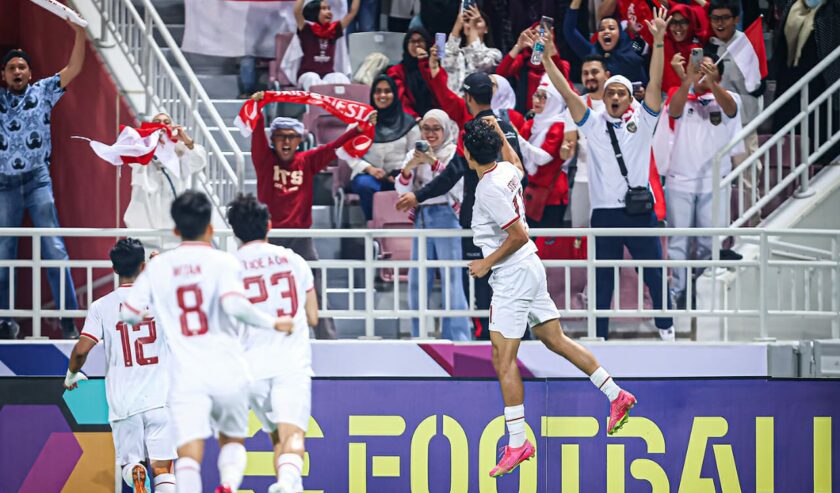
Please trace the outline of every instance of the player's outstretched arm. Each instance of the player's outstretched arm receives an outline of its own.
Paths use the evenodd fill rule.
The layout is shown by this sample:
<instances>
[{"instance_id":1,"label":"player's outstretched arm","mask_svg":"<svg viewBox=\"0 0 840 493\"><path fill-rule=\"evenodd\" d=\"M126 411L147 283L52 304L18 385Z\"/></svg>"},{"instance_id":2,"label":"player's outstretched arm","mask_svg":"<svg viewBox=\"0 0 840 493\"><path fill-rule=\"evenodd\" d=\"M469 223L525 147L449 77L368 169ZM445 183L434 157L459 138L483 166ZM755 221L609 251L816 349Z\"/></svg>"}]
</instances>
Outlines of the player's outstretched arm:
<instances>
[{"instance_id":1,"label":"player's outstretched arm","mask_svg":"<svg viewBox=\"0 0 840 493\"><path fill-rule=\"evenodd\" d=\"M92 340L86 337L81 337L77 342L72 351L69 360L68 370L64 382L65 389L72 390L78 386L78 382L84 380L88 380L84 374L80 373L90 351L92 350L96 343Z\"/></svg>"},{"instance_id":2,"label":"player's outstretched arm","mask_svg":"<svg viewBox=\"0 0 840 493\"><path fill-rule=\"evenodd\" d=\"M318 303L316 291L313 288L306 293L305 311L308 325L312 327L316 326L319 322Z\"/></svg>"},{"instance_id":3,"label":"player's outstretched arm","mask_svg":"<svg viewBox=\"0 0 840 493\"><path fill-rule=\"evenodd\" d=\"M221 306L223 311L227 314L248 325L268 330L276 330L280 332L291 332L293 328L292 318L288 317L275 318L263 312L253 305L242 295L238 293L230 293L231 295L223 296L221 300Z\"/></svg>"}]
</instances>

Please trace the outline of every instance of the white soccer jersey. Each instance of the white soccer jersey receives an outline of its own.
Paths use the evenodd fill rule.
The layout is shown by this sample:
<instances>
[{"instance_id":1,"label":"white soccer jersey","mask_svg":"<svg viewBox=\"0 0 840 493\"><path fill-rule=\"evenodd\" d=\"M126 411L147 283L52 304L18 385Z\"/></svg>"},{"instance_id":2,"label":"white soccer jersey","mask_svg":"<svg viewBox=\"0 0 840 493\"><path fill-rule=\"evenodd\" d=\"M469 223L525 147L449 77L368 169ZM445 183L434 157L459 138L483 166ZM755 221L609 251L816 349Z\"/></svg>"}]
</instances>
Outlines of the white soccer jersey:
<instances>
[{"instance_id":1,"label":"white soccer jersey","mask_svg":"<svg viewBox=\"0 0 840 493\"><path fill-rule=\"evenodd\" d=\"M502 161L484 174L477 185L471 227L474 233L474 244L482 249L483 256L486 258L500 247L507 237L505 230L518 221L528 230L524 212L524 204L521 185L522 173L511 163ZM537 251L536 245L529 239L528 243L493 267L494 269L513 264Z\"/></svg>"},{"instance_id":2,"label":"white soccer jersey","mask_svg":"<svg viewBox=\"0 0 840 493\"><path fill-rule=\"evenodd\" d=\"M245 334L246 358L256 379L273 377L294 370L311 371L311 350L309 338L309 328L305 311L306 293L314 289L313 273L304 259L289 249L260 241L244 244L235 255L242 263L245 292L251 302L263 312L273 317L290 316L294 318L294 329L291 335L258 329L248 329Z\"/></svg>"},{"instance_id":3,"label":"white soccer jersey","mask_svg":"<svg viewBox=\"0 0 840 493\"><path fill-rule=\"evenodd\" d=\"M162 407L166 404L168 385L167 365L168 361L167 348L153 318L147 316L142 323L131 326L120 320L119 311L132 285L128 284L123 286L94 302L90 307L81 336L86 337L97 343L104 342L106 361L106 395L109 408L109 421L122 420L147 410Z\"/></svg>"},{"instance_id":4,"label":"white soccer jersey","mask_svg":"<svg viewBox=\"0 0 840 493\"><path fill-rule=\"evenodd\" d=\"M225 296L244 296L241 278L240 264L233 255L215 249L203 242L183 242L176 248L152 259L135 282L124 304L127 309L142 314L142 307L151 306L157 317L158 329L165 334L172 360L171 373L173 381L177 381L179 388L187 387L200 392L215 393L229 392L247 383L250 379L240 339L240 324L222 310L221 301Z\"/></svg>"}]
</instances>

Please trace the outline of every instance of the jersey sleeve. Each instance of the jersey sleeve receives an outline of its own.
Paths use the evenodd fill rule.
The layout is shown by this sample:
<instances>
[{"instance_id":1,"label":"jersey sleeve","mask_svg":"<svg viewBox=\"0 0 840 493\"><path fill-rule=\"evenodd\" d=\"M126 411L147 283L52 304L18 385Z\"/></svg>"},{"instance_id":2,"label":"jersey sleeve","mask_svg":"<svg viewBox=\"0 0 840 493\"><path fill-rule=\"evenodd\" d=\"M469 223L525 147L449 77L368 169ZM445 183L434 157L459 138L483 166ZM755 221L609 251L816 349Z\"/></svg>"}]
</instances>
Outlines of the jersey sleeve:
<instances>
[{"instance_id":1,"label":"jersey sleeve","mask_svg":"<svg viewBox=\"0 0 840 493\"><path fill-rule=\"evenodd\" d=\"M315 289L314 280L314 276L312 270L306 262L302 259L298 259L297 263L301 277L301 282L305 292Z\"/></svg>"},{"instance_id":2,"label":"jersey sleeve","mask_svg":"<svg viewBox=\"0 0 840 493\"><path fill-rule=\"evenodd\" d=\"M140 322L144 317L146 308L152 304L152 286L150 270L151 266L145 268L135 281L122 305L120 312L120 316L121 320L134 324Z\"/></svg>"},{"instance_id":3,"label":"jersey sleeve","mask_svg":"<svg viewBox=\"0 0 840 493\"><path fill-rule=\"evenodd\" d=\"M503 231L519 220L521 216L519 207L514 198L504 193L503 189L495 187L488 187L485 191L487 199L486 204L493 204L493 207L485 207L484 210Z\"/></svg>"},{"instance_id":4,"label":"jersey sleeve","mask_svg":"<svg viewBox=\"0 0 840 493\"><path fill-rule=\"evenodd\" d=\"M99 307L100 307L100 303L93 303L88 311L80 337L86 337L96 343L102 341L104 334L104 329Z\"/></svg>"},{"instance_id":5,"label":"jersey sleeve","mask_svg":"<svg viewBox=\"0 0 840 493\"><path fill-rule=\"evenodd\" d=\"M218 287L219 299L222 300L229 296L238 296L246 299L241 272L241 264L235 258L230 257L219 263L219 270Z\"/></svg>"}]
</instances>

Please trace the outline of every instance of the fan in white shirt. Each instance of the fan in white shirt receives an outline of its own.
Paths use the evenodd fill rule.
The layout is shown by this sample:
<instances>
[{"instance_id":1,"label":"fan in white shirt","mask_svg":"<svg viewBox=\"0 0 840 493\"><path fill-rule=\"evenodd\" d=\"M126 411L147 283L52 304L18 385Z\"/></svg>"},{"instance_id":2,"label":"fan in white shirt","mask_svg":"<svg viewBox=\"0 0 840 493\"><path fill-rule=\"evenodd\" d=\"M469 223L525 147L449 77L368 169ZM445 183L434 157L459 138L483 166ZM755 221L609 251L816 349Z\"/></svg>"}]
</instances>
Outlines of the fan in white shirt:
<instances>
[{"instance_id":1,"label":"fan in white shirt","mask_svg":"<svg viewBox=\"0 0 840 493\"><path fill-rule=\"evenodd\" d=\"M559 322L559 313L548 293L545 268L536 254L536 247L528 236L528 227L525 220L521 183L523 169L519 159L505 138L495 119L473 120L465 125L464 154L470 166L479 176L472 221L475 245L481 247L484 258L469 263L470 275L482 278L492 270L490 281L493 291L489 329L494 355L493 362L501 387L509 441L499 462L489 473L494 477L509 473L536 454L533 445L525 439L524 389L517 365L517 351L526 327L552 351L562 356L588 375L592 382L612 401L608 433L612 434L622 426L636 400L630 393L622 390L599 364L592 353L566 336ZM496 157L500 150L505 161L497 162Z\"/></svg>"},{"instance_id":2,"label":"fan in white shirt","mask_svg":"<svg viewBox=\"0 0 840 493\"><path fill-rule=\"evenodd\" d=\"M109 253L114 272L119 276L119 288L91 304L79 341L73 348L64 385L67 390L74 390L86 376L80 372L90 352L100 341L104 343L106 360L105 379L109 416L117 459L121 466L123 480L136 491L145 492L147 470L140 462L149 459L154 478L154 490L163 493L175 493L175 476L170 473L172 462L176 457L175 443L166 406L168 383L167 369L169 358L162 336L158 333L155 318L147 317L132 327L119 319L120 309L134 280L145 267L145 252L140 240L128 238L118 241Z\"/></svg>"},{"instance_id":3,"label":"fan in white shirt","mask_svg":"<svg viewBox=\"0 0 840 493\"><path fill-rule=\"evenodd\" d=\"M176 227L174 233L183 240L178 247L156 257L138 277L122 306L121 318L132 325L143 321L146 306L151 306L157 317L158 326L165 335L171 358L171 384L168 402L174 426L179 457L175 469L179 492L202 493L200 470L205 440L217 430L221 447L218 463L221 483L215 493L230 493L239 488L247 461L244 440L247 435L247 391L251 380L242 345L239 321L264 330L291 331L293 324L289 316L277 318L261 312L248 301L243 290L240 263L233 255L214 249L211 245L213 229L210 223L212 206L208 198L200 192L186 191L174 201L171 210Z\"/></svg>"},{"instance_id":4,"label":"fan in white shirt","mask_svg":"<svg viewBox=\"0 0 840 493\"><path fill-rule=\"evenodd\" d=\"M247 330L245 336L246 357L256 380L251 387L249 401L252 409L271 438L274 447L277 482L269 488L269 493L295 493L303 491L301 473L304 463L304 438L310 420L311 398L311 352L309 328L318 324L318 304L311 269L302 258L289 249L268 243L266 238L272 221L267 207L250 194L238 196L229 206L227 217L235 235L243 243L236 255L242 264L245 290L251 302L266 314L292 317L295 326L289 335L259 330Z\"/></svg>"}]
</instances>

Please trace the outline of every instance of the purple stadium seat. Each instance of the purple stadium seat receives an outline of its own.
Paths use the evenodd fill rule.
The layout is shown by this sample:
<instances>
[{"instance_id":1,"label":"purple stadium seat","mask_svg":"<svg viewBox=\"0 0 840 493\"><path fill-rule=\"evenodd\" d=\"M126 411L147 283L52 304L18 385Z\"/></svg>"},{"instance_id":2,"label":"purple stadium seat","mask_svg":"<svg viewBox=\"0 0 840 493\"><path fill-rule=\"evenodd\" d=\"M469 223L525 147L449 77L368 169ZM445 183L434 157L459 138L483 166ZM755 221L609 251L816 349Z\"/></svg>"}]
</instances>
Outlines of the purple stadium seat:
<instances>
[{"instance_id":1,"label":"purple stadium seat","mask_svg":"<svg viewBox=\"0 0 840 493\"><path fill-rule=\"evenodd\" d=\"M294 33L283 33L275 35L275 55L274 60L270 61L269 66L269 73L270 85L276 88L281 89L293 87L296 85L296 81L290 81L284 72L280 68L281 62L294 36Z\"/></svg>"},{"instance_id":2,"label":"purple stadium seat","mask_svg":"<svg viewBox=\"0 0 840 493\"><path fill-rule=\"evenodd\" d=\"M335 209L334 228L342 228L343 214L345 205L355 204L359 202L359 196L349 191L350 178L352 171L348 163L339 159L336 168L332 174L332 194L334 198Z\"/></svg>"},{"instance_id":3,"label":"purple stadium seat","mask_svg":"<svg viewBox=\"0 0 840 493\"><path fill-rule=\"evenodd\" d=\"M386 191L374 194L373 203L373 218L368 224L371 229L413 229L413 224L409 218L408 213L398 211L395 206L400 195L395 191ZM380 259L403 260L411 260L412 238L381 238L377 240L380 246ZM393 280L393 269L381 269L379 275L383 281L388 282ZM399 275L401 281L407 281L407 269L400 269Z\"/></svg>"}]
</instances>

